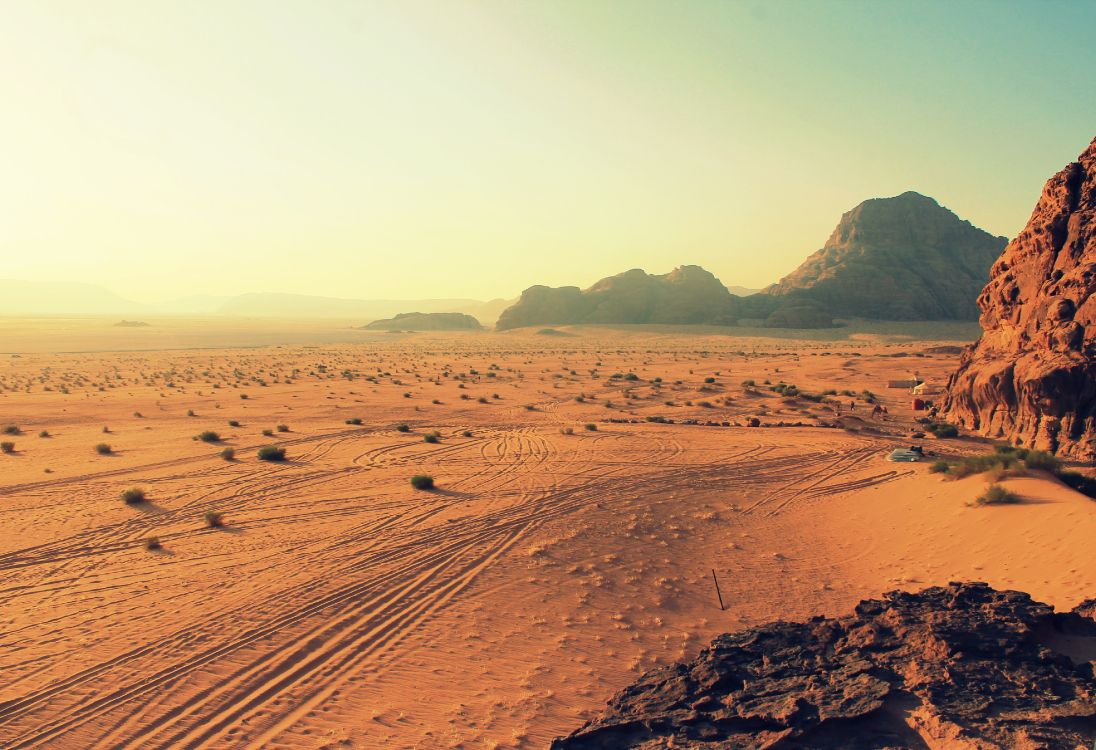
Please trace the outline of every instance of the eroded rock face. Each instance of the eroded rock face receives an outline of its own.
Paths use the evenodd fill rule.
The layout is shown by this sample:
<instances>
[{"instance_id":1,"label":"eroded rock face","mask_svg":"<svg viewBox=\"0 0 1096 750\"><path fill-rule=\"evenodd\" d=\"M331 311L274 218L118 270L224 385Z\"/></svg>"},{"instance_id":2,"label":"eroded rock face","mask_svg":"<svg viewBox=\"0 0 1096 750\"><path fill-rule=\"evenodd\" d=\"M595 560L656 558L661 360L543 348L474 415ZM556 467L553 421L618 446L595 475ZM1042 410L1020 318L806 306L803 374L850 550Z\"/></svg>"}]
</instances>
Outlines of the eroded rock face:
<instances>
[{"instance_id":1,"label":"eroded rock face","mask_svg":"<svg viewBox=\"0 0 1096 750\"><path fill-rule=\"evenodd\" d=\"M931 198L911 191L894 197L867 200L843 215L824 247L810 256L800 267L767 290L768 294L788 300L812 303L839 317L899 320L975 319L979 316L975 300L989 277L989 270L1008 241L1003 237L996 237L966 222Z\"/></svg>"},{"instance_id":2,"label":"eroded rock face","mask_svg":"<svg viewBox=\"0 0 1096 750\"><path fill-rule=\"evenodd\" d=\"M978 298L983 334L980 340L962 356L957 372L951 377L945 411L954 422L973 430L1019 444L1087 460L1096 459L1096 300L1092 299L1096 281L1096 140L1079 158L1048 181L1025 229L1011 242L991 270L991 279Z\"/></svg>"},{"instance_id":3,"label":"eroded rock face","mask_svg":"<svg viewBox=\"0 0 1096 750\"><path fill-rule=\"evenodd\" d=\"M910 748L1089 748L1096 737L1096 681L1092 659L1096 649L1096 626L1090 602L1071 613L1058 613L1018 591L995 591L985 584L967 583L927 589L915 594L896 592L858 604L853 615L838 619L817 618L805 623L775 623L718 638L693 661L651 671L610 700L607 710L571 735L553 742L553 750L602 750L630 748L707 748L723 750L759 750L763 748L857 749Z\"/></svg>"}]
</instances>

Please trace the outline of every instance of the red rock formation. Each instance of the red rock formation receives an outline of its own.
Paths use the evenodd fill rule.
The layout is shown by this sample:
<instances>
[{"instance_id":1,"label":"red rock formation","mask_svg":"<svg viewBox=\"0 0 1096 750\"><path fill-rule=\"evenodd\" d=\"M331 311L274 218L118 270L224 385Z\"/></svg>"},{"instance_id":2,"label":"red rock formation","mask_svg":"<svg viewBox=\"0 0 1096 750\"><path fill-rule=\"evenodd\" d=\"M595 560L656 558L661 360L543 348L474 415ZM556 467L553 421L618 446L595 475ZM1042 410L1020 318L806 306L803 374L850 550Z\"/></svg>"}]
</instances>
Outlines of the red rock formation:
<instances>
[{"instance_id":1,"label":"red rock formation","mask_svg":"<svg viewBox=\"0 0 1096 750\"><path fill-rule=\"evenodd\" d=\"M958 369L950 379L945 410L951 420L970 429L1022 445L1087 460L1096 459L1096 299L1092 298L1096 282L1096 139L1078 159L1049 180L1025 229L1010 243L992 269L991 278L979 297L983 334L980 340L962 355Z\"/></svg>"}]
</instances>

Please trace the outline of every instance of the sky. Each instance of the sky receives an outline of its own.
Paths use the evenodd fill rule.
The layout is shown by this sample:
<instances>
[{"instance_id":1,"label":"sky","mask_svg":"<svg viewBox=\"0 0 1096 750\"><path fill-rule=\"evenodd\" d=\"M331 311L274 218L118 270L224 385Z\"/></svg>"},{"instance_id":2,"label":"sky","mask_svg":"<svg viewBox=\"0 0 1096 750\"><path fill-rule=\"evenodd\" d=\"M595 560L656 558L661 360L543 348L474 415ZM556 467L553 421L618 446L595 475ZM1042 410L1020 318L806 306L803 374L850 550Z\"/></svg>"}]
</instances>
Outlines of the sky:
<instances>
[{"instance_id":1,"label":"sky","mask_svg":"<svg viewBox=\"0 0 1096 750\"><path fill-rule=\"evenodd\" d=\"M156 302L190 295L274 291L361 298L514 297L531 284L583 285L636 266L658 274L687 263L703 265L728 284L762 288L790 271L824 242L843 213L864 200L916 189L993 234L1012 236L1024 226L1045 181L1096 137L1096 2L919 2L551 0L201 2L0 0L0 278L92 282L139 302Z\"/></svg>"}]
</instances>

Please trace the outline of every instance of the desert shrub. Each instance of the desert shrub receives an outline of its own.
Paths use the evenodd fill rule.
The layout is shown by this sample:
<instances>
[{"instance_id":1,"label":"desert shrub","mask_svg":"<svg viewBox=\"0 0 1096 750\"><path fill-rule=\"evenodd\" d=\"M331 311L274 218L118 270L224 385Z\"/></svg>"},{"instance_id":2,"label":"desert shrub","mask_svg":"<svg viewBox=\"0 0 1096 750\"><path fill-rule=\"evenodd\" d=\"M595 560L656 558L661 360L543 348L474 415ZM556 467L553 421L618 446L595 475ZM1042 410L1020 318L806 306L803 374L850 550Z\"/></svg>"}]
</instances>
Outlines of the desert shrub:
<instances>
[{"instance_id":1,"label":"desert shrub","mask_svg":"<svg viewBox=\"0 0 1096 750\"><path fill-rule=\"evenodd\" d=\"M228 425L232 427L240 427L240 422L237 420L233 419L228 421Z\"/></svg>"},{"instance_id":2,"label":"desert shrub","mask_svg":"<svg viewBox=\"0 0 1096 750\"><path fill-rule=\"evenodd\" d=\"M138 418L143 418L143 414L139 411L134 411L133 413L133 417Z\"/></svg>"},{"instance_id":3,"label":"desert shrub","mask_svg":"<svg viewBox=\"0 0 1096 750\"><path fill-rule=\"evenodd\" d=\"M271 429L267 428L262 430L262 435L265 436L269 437L274 435L274 431Z\"/></svg>"},{"instance_id":4,"label":"desert shrub","mask_svg":"<svg viewBox=\"0 0 1096 750\"><path fill-rule=\"evenodd\" d=\"M401 423L396 425L395 429L399 432L404 433L409 432L410 428L408 424L404 423Z\"/></svg>"},{"instance_id":5,"label":"desert shrub","mask_svg":"<svg viewBox=\"0 0 1096 750\"><path fill-rule=\"evenodd\" d=\"M218 528L224 526L224 515L222 512L214 510L210 510L202 514L208 528Z\"/></svg>"},{"instance_id":6,"label":"desert shrub","mask_svg":"<svg viewBox=\"0 0 1096 750\"><path fill-rule=\"evenodd\" d=\"M537 410L535 405L529 404L525 405L524 404L524 409L531 412Z\"/></svg>"},{"instance_id":7,"label":"desert shrub","mask_svg":"<svg viewBox=\"0 0 1096 750\"><path fill-rule=\"evenodd\" d=\"M38 433L38 437L41 438L47 438L51 437L51 435L48 430L43 430Z\"/></svg>"},{"instance_id":8,"label":"desert shrub","mask_svg":"<svg viewBox=\"0 0 1096 750\"><path fill-rule=\"evenodd\" d=\"M121 497L126 504L139 504L145 502L147 499L145 491L139 488L131 488L121 492Z\"/></svg>"},{"instance_id":9,"label":"desert shrub","mask_svg":"<svg viewBox=\"0 0 1096 750\"><path fill-rule=\"evenodd\" d=\"M284 424L278 424L276 427L277 431L282 433L289 432L289 429L288 425Z\"/></svg>"},{"instance_id":10,"label":"desert shrub","mask_svg":"<svg viewBox=\"0 0 1096 750\"><path fill-rule=\"evenodd\" d=\"M708 384L712 384L716 382L716 378L714 377L705 377L704 379L704 383Z\"/></svg>"},{"instance_id":11,"label":"desert shrub","mask_svg":"<svg viewBox=\"0 0 1096 750\"><path fill-rule=\"evenodd\" d=\"M1019 503L1021 500L1019 496L998 484L992 484L976 499L976 503L982 505L1005 504L1012 504Z\"/></svg>"},{"instance_id":12,"label":"desert shrub","mask_svg":"<svg viewBox=\"0 0 1096 750\"><path fill-rule=\"evenodd\" d=\"M286 449L279 446L268 445L259 448L257 455L259 460L275 462L284 461L286 457Z\"/></svg>"},{"instance_id":13,"label":"desert shrub","mask_svg":"<svg viewBox=\"0 0 1096 750\"><path fill-rule=\"evenodd\" d=\"M411 477L410 482L413 488L420 490L426 490L433 489L435 485L433 477L431 475L423 474L418 474Z\"/></svg>"},{"instance_id":14,"label":"desert shrub","mask_svg":"<svg viewBox=\"0 0 1096 750\"><path fill-rule=\"evenodd\" d=\"M942 460L938 460L929 467L929 471L932 473L947 473L950 467L947 461Z\"/></svg>"},{"instance_id":15,"label":"desert shrub","mask_svg":"<svg viewBox=\"0 0 1096 750\"><path fill-rule=\"evenodd\" d=\"M206 430L198 434L197 439L203 442L212 443L219 442L221 438L217 432L210 430Z\"/></svg>"},{"instance_id":16,"label":"desert shrub","mask_svg":"<svg viewBox=\"0 0 1096 750\"><path fill-rule=\"evenodd\" d=\"M162 545L158 537L153 536L147 539L144 544L145 548L150 551L156 551L162 549Z\"/></svg>"},{"instance_id":17,"label":"desert shrub","mask_svg":"<svg viewBox=\"0 0 1096 750\"><path fill-rule=\"evenodd\" d=\"M94 450L101 455L108 455L112 454L112 447L108 444L104 443L100 443L95 446Z\"/></svg>"},{"instance_id":18,"label":"desert shrub","mask_svg":"<svg viewBox=\"0 0 1096 750\"><path fill-rule=\"evenodd\" d=\"M186 413L187 417L192 417L196 416L195 413L192 409L188 409Z\"/></svg>"},{"instance_id":19,"label":"desert shrub","mask_svg":"<svg viewBox=\"0 0 1096 750\"><path fill-rule=\"evenodd\" d=\"M440 433L433 431L424 434L423 438L424 442L434 444L438 443L440 440Z\"/></svg>"},{"instance_id":20,"label":"desert shrub","mask_svg":"<svg viewBox=\"0 0 1096 750\"><path fill-rule=\"evenodd\" d=\"M588 431L597 431L598 427L596 423L584 423L584 429Z\"/></svg>"},{"instance_id":21,"label":"desert shrub","mask_svg":"<svg viewBox=\"0 0 1096 750\"><path fill-rule=\"evenodd\" d=\"M480 397L476 400L481 404L487 404L489 400L485 397Z\"/></svg>"},{"instance_id":22,"label":"desert shrub","mask_svg":"<svg viewBox=\"0 0 1096 750\"><path fill-rule=\"evenodd\" d=\"M352 425L359 425L363 424L363 419L355 417L345 420L345 424Z\"/></svg>"},{"instance_id":23,"label":"desert shrub","mask_svg":"<svg viewBox=\"0 0 1096 750\"><path fill-rule=\"evenodd\" d=\"M13 424L9 424L4 427L2 431L3 434L16 436L22 434L22 430L18 426Z\"/></svg>"},{"instance_id":24,"label":"desert shrub","mask_svg":"<svg viewBox=\"0 0 1096 750\"><path fill-rule=\"evenodd\" d=\"M1037 470L1042 470L1056 473L1061 469L1061 461L1053 455L1044 451L1028 451L1023 459L1024 464L1028 469Z\"/></svg>"},{"instance_id":25,"label":"desert shrub","mask_svg":"<svg viewBox=\"0 0 1096 750\"><path fill-rule=\"evenodd\" d=\"M0 443L0 449L3 453L10 454L14 452L15 446L14 441L4 441Z\"/></svg>"},{"instance_id":26,"label":"desert shrub","mask_svg":"<svg viewBox=\"0 0 1096 750\"><path fill-rule=\"evenodd\" d=\"M573 435L574 431L573 427L568 426L561 428L560 433L566 435Z\"/></svg>"},{"instance_id":27,"label":"desert shrub","mask_svg":"<svg viewBox=\"0 0 1096 750\"><path fill-rule=\"evenodd\" d=\"M926 429L938 438L945 439L958 437L959 433L958 428L954 425L946 423L941 423L937 422L926 425Z\"/></svg>"},{"instance_id":28,"label":"desert shrub","mask_svg":"<svg viewBox=\"0 0 1096 750\"><path fill-rule=\"evenodd\" d=\"M473 432L469 430L465 430L461 433L463 437L469 438L473 436Z\"/></svg>"},{"instance_id":29,"label":"desert shrub","mask_svg":"<svg viewBox=\"0 0 1096 750\"><path fill-rule=\"evenodd\" d=\"M220 453L221 458L227 461L233 461L235 458L235 449L231 447L225 447Z\"/></svg>"}]
</instances>

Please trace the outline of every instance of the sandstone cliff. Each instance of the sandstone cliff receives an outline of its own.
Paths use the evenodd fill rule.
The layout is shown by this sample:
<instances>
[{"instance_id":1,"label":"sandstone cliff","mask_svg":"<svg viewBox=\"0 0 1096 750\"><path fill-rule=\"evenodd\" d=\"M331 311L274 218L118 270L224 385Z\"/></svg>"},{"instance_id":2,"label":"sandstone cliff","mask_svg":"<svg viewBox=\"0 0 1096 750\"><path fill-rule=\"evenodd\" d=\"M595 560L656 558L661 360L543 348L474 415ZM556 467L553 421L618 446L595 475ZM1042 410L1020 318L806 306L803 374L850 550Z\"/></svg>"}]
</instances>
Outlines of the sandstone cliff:
<instances>
[{"instance_id":1,"label":"sandstone cliff","mask_svg":"<svg viewBox=\"0 0 1096 750\"><path fill-rule=\"evenodd\" d=\"M1096 139L1079 158L1048 181L1025 229L1011 242L992 270L991 279L979 297L983 335L962 357L957 371L950 380L945 410L952 420L973 430L1018 444L1087 460L1096 459L1096 299L1092 298L1096 283Z\"/></svg>"},{"instance_id":2,"label":"sandstone cliff","mask_svg":"<svg viewBox=\"0 0 1096 750\"><path fill-rule=\"evenodd\" d=\"M1096 642L1095 602L1086 602L1070 613L1058 613L1018 591L997 592L984 584L970 583L928 589L915 594L897 592L858 604L853 615L838 619L817 618L805 623L775 623L718 638L693 661L652 671L614 697L602 714L551 747L555 750L607 750L663 748L861 750L949 748L1089 748L1096 734L1096 684L1092 660Z\"/></svg>"}]
</instances>

